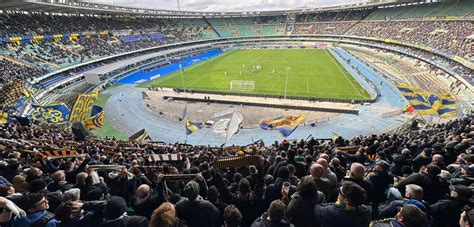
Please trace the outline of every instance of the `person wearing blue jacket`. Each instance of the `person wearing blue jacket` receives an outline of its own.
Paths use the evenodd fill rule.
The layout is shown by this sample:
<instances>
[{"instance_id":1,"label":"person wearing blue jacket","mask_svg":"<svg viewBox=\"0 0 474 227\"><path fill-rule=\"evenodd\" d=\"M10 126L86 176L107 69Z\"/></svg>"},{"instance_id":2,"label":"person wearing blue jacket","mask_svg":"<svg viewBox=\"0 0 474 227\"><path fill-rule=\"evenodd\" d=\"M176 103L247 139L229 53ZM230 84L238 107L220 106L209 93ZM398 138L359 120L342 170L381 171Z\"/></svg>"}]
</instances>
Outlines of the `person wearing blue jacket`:
<instances>
[{"instance_id":1,"label":"person wearing blue jacket","mask_svg":"<svg viewBox=\"0 0 474 227\"><path fill-rule=\"evenodd\" d=\"M55 223L53 220L54 218L54 214L48 211L49 207L49 203L46 196L42 193L32 193L27 195L26 199L27 217L15 217L12 223L12 226L19 227L55 227Z\"/></svg>"}]
</instances>

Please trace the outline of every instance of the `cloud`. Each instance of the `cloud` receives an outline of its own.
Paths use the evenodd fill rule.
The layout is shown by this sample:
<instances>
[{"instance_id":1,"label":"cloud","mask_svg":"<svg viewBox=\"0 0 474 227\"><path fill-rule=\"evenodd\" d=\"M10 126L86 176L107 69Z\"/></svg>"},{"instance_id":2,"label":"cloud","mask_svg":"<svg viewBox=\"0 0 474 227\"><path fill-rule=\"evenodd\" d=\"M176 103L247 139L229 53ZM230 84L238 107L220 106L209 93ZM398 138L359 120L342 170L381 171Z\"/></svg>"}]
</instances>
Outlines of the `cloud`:
<instances>
[{"instance_id":1,"label":"cloud","mask_svg":"<svg viewBox=\"0 0 474 227\"><path fill-rule=\"evenodd\" d=\"M194 11L257 11L276 10L291 9L310 8L355 3L365 2L368 0L232 0L179 0L181 10ZM177 8L177 2L174 0L86 0L86 2L90 2L123 6L145 8L176 10Z\"/></svg>"}]
</instances>

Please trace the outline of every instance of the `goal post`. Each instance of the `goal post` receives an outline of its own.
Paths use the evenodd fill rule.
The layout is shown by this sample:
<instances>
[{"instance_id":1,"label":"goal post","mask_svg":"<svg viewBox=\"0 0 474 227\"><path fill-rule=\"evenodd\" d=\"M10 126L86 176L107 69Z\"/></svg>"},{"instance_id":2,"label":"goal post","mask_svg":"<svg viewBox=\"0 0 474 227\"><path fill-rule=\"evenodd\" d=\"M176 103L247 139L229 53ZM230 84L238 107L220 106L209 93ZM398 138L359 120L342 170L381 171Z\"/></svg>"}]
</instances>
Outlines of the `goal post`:
<instances>
[{"instance_id":1,"label":"goal post","mask_svg":"<svg viewBox=\"0 0 474 227\"><path fill-rule=\"evenodd\" d=\"M230 90L234 92L250 92L255 90L255 81L248 81L236 80L232 80L230 83Z\"/></svg>"}]
</instances>

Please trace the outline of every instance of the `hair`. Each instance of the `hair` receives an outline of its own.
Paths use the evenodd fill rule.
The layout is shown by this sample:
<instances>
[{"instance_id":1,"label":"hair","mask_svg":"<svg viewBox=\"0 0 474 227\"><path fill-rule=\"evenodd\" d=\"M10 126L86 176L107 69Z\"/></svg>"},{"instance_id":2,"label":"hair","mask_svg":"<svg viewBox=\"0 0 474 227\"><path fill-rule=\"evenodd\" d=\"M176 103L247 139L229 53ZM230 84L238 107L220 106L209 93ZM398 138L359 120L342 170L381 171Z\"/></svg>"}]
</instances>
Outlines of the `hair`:
<instances>
[{"instance_id":1,"label":"hair","mask_svg":"<svg viewBox=\"0 0 474 227\"><path fill-rule=\"evenodd\" d=\"M45 194L40 192L36 192L38 193L31 193L27 195L26 203L26 207L28 210L37 208L36 207L36 204L44 198L46 198Z\"/></svg>"},{"instance_id":2,"label":"hair","mask_svg":"<svg viewBox=\"0 0 474 227\"><path fill-rule=\"evenodd\" d=\"M287 153L288 159L294 160L294 159L296 155L296 151L292 149L290 149L290 151L289 149Z\"/></svg>"},{"instance_id":3,"label":"hair","mask_svg":"<svg viewBox=\"0 0 474 227\"><path fill-rule=\"evenodd\" d=\"M415 198L416 199L422 199L423 197L423 188L415 184L409 184L404 187L406 187L406 191L410 191L410 195L411 193Z\"/></svg>"},{"instance_id":4,"label":"hair","mask_svg":"<svg viewBox=\"0 0 474 227\"><path fill-rule=\"evenodd\" d=\"M430 175L434 175L435 176L441 173L441 170L437 165L433 164L429 164L426 166L427 170L426 170Z\"/></svg>"},{"instance_id":5,"label":"hair","mask_svg":"<svg viewBox=\"0 0 474 227\"><path fill-rule=\"evenodd\" d=\"M296 170L294 165L292 164L288 164L287 167L290 174L294 174Z\"/></svg>"},{"instance_id":6,"label":"hair","mask_svg":"<svg viewBox=\"0 0 474 227\"><path fill-rule=\"evenodd\" d=\"M236 206L232 205L228 205L224 210L223 218L225 223L227 227L239 227L242 220L242 215L238 208Z\"/></svg>"},{"instance_id":7,"label":"hair","mask_svg":"<svg viewBox=\"0 0 474 227\"><path fill-rule=\"evenodd\" d=\"M66 201L76 201L80 200L80 194L81 192L79 188L73 188L69 190L64 192L63 195L63 200Z\"/></svg>"},{"instance_id":8,"label":"hair","mask_svg":"<svg viewBox=\"0 0 474 227\"><path fill-rule=\"evenodd\" d=\"M151 216L149 224L149 227L168 227L172 226L173 223L175 218L176 212L174 207L173 204L169 203L170 202L166 202L162 204L159 207L154 210Z\"/></svg>"},{"instance_id":9,"label":"hair","mask_svg":"<svg viewBox=\"0 0 474 227\"><path fill-rule=\"evenodd\" d=\"M282 166L278 169L277 176L284 179L290 178L289 177L289 171L287 167L286 166Z\"/></svg>"},{"instance_id":10,"label":"hair","mask_svg":"<svg viewBox=\"0 0 474 227\"><path fill-rule=\"evenodd\" d=\"M251 192L250 185L249 181L245 178L243 178L239 181L238 190L239 192L243 194L247 194Z\"/></svg>"},{"instance_id":11,"label":"hair","mask_svg":"<svg viewBox=\"0 0 474 227\"><path fill-rule=\"evenodd\" d=\"M297 187L298 189L299 194L304 198L314 198L317 196L318 190L317 184L315 183L314 179L310 176L306 176L302 178L301 179L301 180Z\"/></svg>"},{"instance_id":12,"label":"hair","mask_svg":"<svg viewBox=\"0 0 474 227\"><path fill-rule=\"evenodd\" d=\"M88 176L88 174L84 172L81 172L77 174L76 177L76 183L80 185L84 185L86 184L86 180Z\"/></svg>"},{"instance_id":13,"label":"hair","mask_svg":"<svg viewBox=\"0 0 474 227\"><path fill-rule=\"evenodd\" d=\"M217 201L218 197L219 197L219 193L217 188L214 186L212 186L208 188L207 193L207 197L209 201L213 202Z\"/></svg>"},{"instance_id":14,"label":"hair","mask_svg":"<svg viewBox=\"0 0 474 227\"><path fill-rule=\"evenodd\" d=\"M72 206L71 201L67 201L67 202L61 204L56 208L55 213L55 219L62 222L69 221L72 213Z\"/></svg>"},{"instance_id":15,"label":"hair","mask_svg":"<svg viewBox=\"0 0 474 227\"><path fill-rule=\"evenodd\" d=\"M8 196L8 189L9 191L11 186L7 184L3 184L1 185L0 186L0 196L4 197Z\"/></svg>"},{"instance_id":16,"label":"hair","mask_svg":"<svg viewBox=\"0 0 474 227\"><path fill-rule=\"evenodd\" d=\"M414 205L405 204L402 208L399 213L403 219L402 222L403 222L403 226L408 227L425 227L429 226L428 223L428 219L423 211Z\"/></svg>"},{"instance_id":17,"label":"hair","mask_svg":"<svg viewBox=\"0 0 474 227\"><path fill-rule=\"evenodd\" d=\"M286 205L280 200L274 200L273 203L272 201L268 210L268 213L272 223L279 223L284 218L286 211Z\"/></svg>"},{"instance_id":18,"label":"hair","mask_svg":"<svg viewBox=\"0 0 474 227\"><path fill-rule=\"evenodd\" d=\"M341 190L345 198L347 199L350 206L356 207L362 204L366 201L366 193L364 189L362 187L355 183L350 181L343 181Z\"/></svg>"},{"instance_id":19,"label":"hair","mask_svg":"<svg viewBox=\"0 0 474 227\"><path fill-rule=\"evenodd\" d=\"M242 174L241 174L237 172L235 173L234 173L233 177L233 181L236 183L240 181L241 178L242 180Z\"/></svg>"}]
</instances>

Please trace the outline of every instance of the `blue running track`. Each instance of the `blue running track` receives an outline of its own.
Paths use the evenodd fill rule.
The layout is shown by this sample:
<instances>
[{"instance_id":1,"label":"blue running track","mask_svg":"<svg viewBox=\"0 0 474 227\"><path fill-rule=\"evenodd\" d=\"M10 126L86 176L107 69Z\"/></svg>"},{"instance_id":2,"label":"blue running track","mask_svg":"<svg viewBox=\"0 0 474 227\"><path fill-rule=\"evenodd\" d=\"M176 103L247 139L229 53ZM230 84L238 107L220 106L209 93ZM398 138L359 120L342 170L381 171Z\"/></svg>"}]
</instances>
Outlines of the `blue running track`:
<instances>
[{"instance_id":1,"label":"blue running track","mask_svg":"<svg viewBox=\"0 0 474 227\"><path fill-rule=\"evenodd\" d=\"M179 64L184 68L188 67L192 65L200 62L204 60L209 59L225 52L219 49L217 50L213 50L200 55L195 56L187 58L183 60L157 69L150 72L143 72L143 70L138 71L131 74L117 81L116 84L132 84L148 82L151 78L158 75L161 77L174 73L180 69Z\"/></svg>"}]
</instances>

